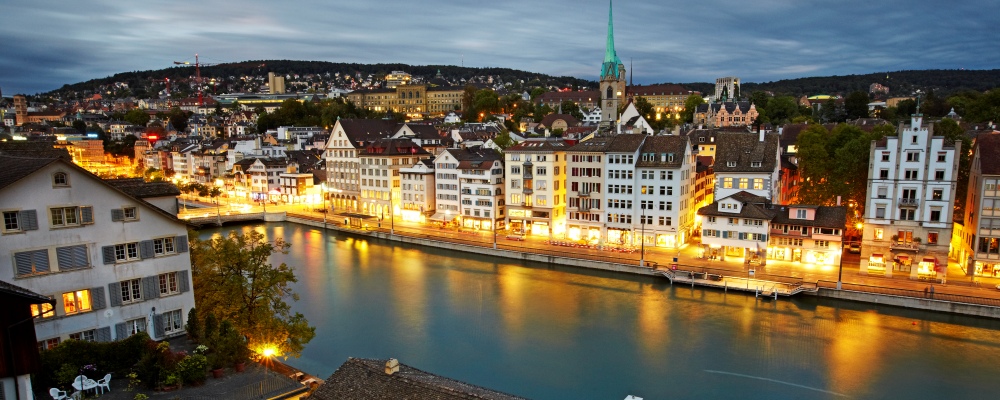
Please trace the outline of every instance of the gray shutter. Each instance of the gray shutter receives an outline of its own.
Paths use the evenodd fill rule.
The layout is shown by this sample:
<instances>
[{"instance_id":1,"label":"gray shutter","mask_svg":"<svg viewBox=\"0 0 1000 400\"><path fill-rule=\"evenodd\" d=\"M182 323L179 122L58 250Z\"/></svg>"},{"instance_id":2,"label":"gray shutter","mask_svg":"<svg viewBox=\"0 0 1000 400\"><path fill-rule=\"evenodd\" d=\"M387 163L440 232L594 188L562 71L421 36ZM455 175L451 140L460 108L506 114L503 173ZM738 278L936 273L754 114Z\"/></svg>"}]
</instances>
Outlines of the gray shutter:
<instances>
[{"instance_id":1,"label":"gray shutter","mask_svg":"<svg viewBox=\"0 0 1000 400\"><path fill-rule=\"evenodd\" d=\"M50 271L48 249L42 249L40 250L28 251L15 253L15 260L16 270L18 275L30 275L36 273L41 273Z\"/></svg>"},{"instance_id":2,"label":"gray shutter","mask_svg":"<svg viewBox=\"0 0 1000 400\"><path fill-rule=\"evenodd\" d=\"M81 224L94 224L93 215L93 206L80 206L80 218Z\"/></svg>"},{"instance_id":3,"label":"gray shutter","mask_svg":"<svg viewBox=\"0 0 1000 400\"><path fill-rule=\"evenodd\" d=\"M90 266L89 259L87 255L87 249L86 245L74 245L76 246L57 247L56 250L58 266L60 270L69 270L86 268Z\"/></svg>"},{"instance_id":4,"label":"gray shutter","mask_svg":"<svg viewBox=\"0 0 1000 400\"><path fill-rule=\"evenodd\" d=\"M116 259L115 254L115 246L103 246L102 248L103 260L103 264L108 265L115 264Z\"/></svg>"},{"instance_id":5,"label":"gray shutter","mask_svg":"<svg viewBox=\"0 0 1000 400\"><path fill-rule=\"evenodd\" d=\"M183 271L178 271L177 274L179 291L182 293L186 292L190 290L189 279L189 273L188 269Z\"/></svg>"},{"instance_id":6,"label":"gray shutter","mask_svg":"<svg viewBox=\"0 0 1000 400\"><path fill-rule=\"evenodd\" d=\"M154 299L159 297L159 281L158 276L148 276L142 278L143 300L149 300Z\"/></svg>"},{"instance_id":7,"label":"gray shutter","mask_svg":"<svg viewBox=\"0 0 1000 400\"><path fill-rule=\"evenodd\" d=\"M111 335L111 328L110 326L104 327L96 329L95 334L95 342L109 342L112 340Z\"/></svg>"},{"instance_id":8,"label":"gray shutter","mask_svg":"<svg viewBox=\"0 0 1000 400\"><path fill-rule=\"evenodd\" d=\"M146 259L154 257L154 246L152 240L145 240L139 242L139 251L141 259Z\"/></svg>"},{"instance_id":9,"label":"gray shutter","mask_svg":"<svg viewBox=\"0 0 1000 400\"><path fill-rule=\"evenodd\" d=\"M124 219L124 214L123 209L112 209L111 211L112 221L117 222L123 221Z\"/></svg>"},{"instance_id":10,"label":"gray shutter","mask_svg":"<svg viewBox=\"0 0 1000 400\"><path fill-rule=\"evenodd\" d=\"M20 225L20 229L25 231L28 230L38 230L37 210L22 210L18 212L18 221Z\"/></svg>"},{"instance_id":11,"label":"gray shutter","mask_svg":"<svg viewBox=\"0 0 1000 400\"><path fill-rule=\"evenodd\" d=\"M125 339L128 335L128 328L126 322L122 322L115 325L116 336L116 340L120 340ZM114 296L111 297L114 298Z\"/></svg>"},{"instance_id":12,"label":"gray shutter","mask_svg":"<svg viewBox=\"0 0 1000 400\"><path fill-rule=\"evenodd\" d=\"M153 326L155 337L162 339L165 335L164 328L163 314L156 314L153 318Z\"/></svg>"},{"instance_id":13,"label":"gray shutter","mask_svg":"<svg viewBox=\"0 0 1000 400\"><path fill-rule=\"evenodd\" d=\"M121 282L113 282L108 285L109 297L111 306L121 306Z\"/></svg>"},{"instance_id":14,"label":"gray shutter","mask_svg":"<svg viewBox=\"0 0 1000 400\"><path fill-rule=\"evenodd\" d=\"M177 253L182 253L188 251L188 239L186 235L185 235L175 237L175 249Z\"/></svg>"},{"instance_id":15,"label":"gray shutter","mask_svg":"<svg viewBox=\"0 0 1000 400\"><path fill-rule=\"evenodd\" d=\"M106 308L106 299L104 289L103 287L96 287L90 289L90 294L92 305L92 310L98 310Z\"/></svg>"}]
</instances>

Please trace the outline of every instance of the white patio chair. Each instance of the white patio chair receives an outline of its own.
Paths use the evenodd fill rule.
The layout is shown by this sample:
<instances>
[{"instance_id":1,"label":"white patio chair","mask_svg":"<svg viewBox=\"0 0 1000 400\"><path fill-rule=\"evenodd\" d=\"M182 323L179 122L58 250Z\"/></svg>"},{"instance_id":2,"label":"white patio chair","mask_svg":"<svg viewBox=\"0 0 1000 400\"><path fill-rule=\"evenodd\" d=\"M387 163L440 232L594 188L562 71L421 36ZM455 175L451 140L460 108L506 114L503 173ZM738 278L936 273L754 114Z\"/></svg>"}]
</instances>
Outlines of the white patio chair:
<instances>
[{"instance_id":1,"label":"white patio chair","mask_svg":"<svg viewBox=\"0 0 1000 400\"><path fill-rule=\"evenodd\" d=\"M57 388L51 388L49 392L50 396L55 400L64 400L69 398L66 392L61 390Z\"/></svg>"},{"instance_id":2,"label":"white patio chair","mask_svg":"<svg viewBox=\"0 0 1000 400\"><path fill-rule=\"evenodd\" d=\"M97 382L92 379L90 379L83 375L78 375L74 380L72 384L73 388L81 392L85 392L92 389L96 389L98 387Z\"/></svg>"},{"instance_id":3,"label":"white patio chair","mask_svg":"<svg viewBox=\"0 0 1000 400\"><path fill-rule=\"evenodd\" d=\"M98 380L97 382L98 388L101 392L102 394L106 391L104 390L110 391L110 386L109 386L111 378L111 373L107 373L104 378Z\"/></svg>"}]
</instances>

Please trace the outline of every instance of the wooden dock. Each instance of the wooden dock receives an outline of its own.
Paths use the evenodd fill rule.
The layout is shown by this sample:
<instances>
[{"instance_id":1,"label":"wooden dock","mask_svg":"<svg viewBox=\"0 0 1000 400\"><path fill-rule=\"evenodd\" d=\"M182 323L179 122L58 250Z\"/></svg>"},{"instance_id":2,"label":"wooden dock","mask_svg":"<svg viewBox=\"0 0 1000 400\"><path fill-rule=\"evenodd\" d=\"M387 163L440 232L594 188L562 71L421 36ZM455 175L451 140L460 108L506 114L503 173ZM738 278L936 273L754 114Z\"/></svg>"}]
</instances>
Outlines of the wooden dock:
<instances>
[{"instance_id":1,"label":"wooden dock","mask_svg":"<svg viewBox=\"0 0 1000 400\"><path fill-rule=\"evenodd\" d=\"M816 284L800 282L790 283L772 281L741 277L730 276L701 272L677 270L659 270L658 273L670 280L671 284L682 284L720 289L725 291L732 290L753 293L759 297L776 299L780 296L792 296L804 292L814 292L818 290Z\"/></svg>"}]
</instances>

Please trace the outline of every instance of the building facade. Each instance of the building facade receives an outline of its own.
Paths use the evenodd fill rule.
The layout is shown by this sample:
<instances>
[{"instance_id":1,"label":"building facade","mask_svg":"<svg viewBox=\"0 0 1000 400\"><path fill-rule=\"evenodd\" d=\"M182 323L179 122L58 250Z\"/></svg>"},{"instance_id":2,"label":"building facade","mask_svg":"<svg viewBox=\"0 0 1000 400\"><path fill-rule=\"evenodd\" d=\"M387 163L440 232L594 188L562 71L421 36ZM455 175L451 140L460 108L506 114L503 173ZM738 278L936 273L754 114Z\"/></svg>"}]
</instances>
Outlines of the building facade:
<instances>
[{"instance_id":1,"label":"building facade","mask_svg":"<svg viewBox=\"0 0 1000 400\"><path fill-rule=\"evenodd\" d=\"M507 175L505 192L508 196L506 225L512 233L527 234L548 238L561 237L565 231L566 195L566 155L567 143L560 139L529 139L506 149L504 153Z\"/></svg>"},{"instance_id":2,"label":"building facade","mask_svg":"<svg viewBox=\"0 0 1000 400\"><path fill-rule=\"evenodd\" d=\"M975 140L973 147L963 229L962 233L957 232L952 242L956 244L952 250L968 275L991 277L1000 277L1000 191L996 188L1000 180L1000 161L997 157L1000 152L1000 134L981 134Z\"/></svg>"}]
</instances>

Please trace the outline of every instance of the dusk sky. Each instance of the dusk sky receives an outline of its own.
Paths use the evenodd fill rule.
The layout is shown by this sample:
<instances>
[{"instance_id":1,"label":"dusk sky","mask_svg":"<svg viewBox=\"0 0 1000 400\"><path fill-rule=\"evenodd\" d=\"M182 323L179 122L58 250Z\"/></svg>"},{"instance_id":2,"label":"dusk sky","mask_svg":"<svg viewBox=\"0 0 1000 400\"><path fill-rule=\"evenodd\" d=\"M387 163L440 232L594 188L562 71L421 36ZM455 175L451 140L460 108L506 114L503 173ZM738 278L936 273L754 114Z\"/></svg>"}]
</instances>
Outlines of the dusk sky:
<instances>
[{"instance_id":1,"label":"dusk sky","mask_svg":"<svg viewBox=\"0 0 1000 400\"><path fill-rule=\"evenodd\" d=\"M476 67L503 67L596 80L603 60L608 12L607 0L405 1L355 1L303 0L284 2L255 0L143 1L100 0L88 1L6 0L0 13L0 89L4 94L45 92L69 84L123 72L170 68L173 61L193 61L196 52L204 63L219 63L274 59L369 63L443 64ZM856 74L913 69L994 69L1000 67L1000 37L995 20L1000 8L994 0L927 1L824 1L778 0L730 1L618 0L614 5L616 50L627 67L633 63L635 83L684 82L713 82L716 77L736 76L749 83L801 77Z\"/></svg>"}]
</instances>

